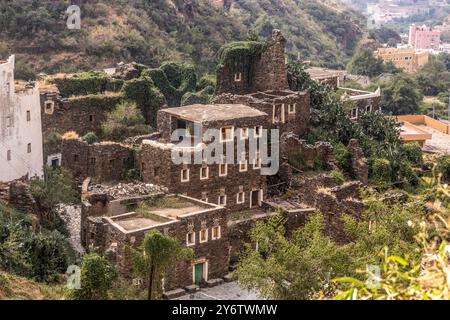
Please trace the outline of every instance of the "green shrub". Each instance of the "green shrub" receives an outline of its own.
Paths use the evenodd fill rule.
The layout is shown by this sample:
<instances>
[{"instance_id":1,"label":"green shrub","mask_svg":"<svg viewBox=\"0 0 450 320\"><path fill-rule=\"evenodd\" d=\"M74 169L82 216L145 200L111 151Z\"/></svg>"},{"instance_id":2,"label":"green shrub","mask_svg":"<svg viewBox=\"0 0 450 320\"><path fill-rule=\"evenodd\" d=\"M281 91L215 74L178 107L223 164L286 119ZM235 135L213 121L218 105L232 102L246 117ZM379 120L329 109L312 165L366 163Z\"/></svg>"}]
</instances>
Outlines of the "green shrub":
<instances>
[{"instance_id":1,"label":"green shrub","mask_svg":"<svg viewBox=\"0 0 450 320\"><path fill-rule=\"evenodd\" d=\"M44 143L49 144L57 144L61 142L62 138L61 134L60 134L56 132L50 132L46 137L45 136Z\"/></svg>"},{"instance_id":2,"label":"green shrub","mask_svg":"<svg viewBox=\"0 0 450 320\"><path fill-rule=\"evenodd\" d=\"M94 132L88 132L88 133L81 138L81 139L91 145L92 144L99 142L99 140L97 136Z\"/></svg>"},{"instance_id":3,"label":"green shrub","mask_svg":"<svg viewBox=\"0 0 450 320\"><path fill-rule=\"evenodd\" d=\"M334 157L340 168L341 168L345 171L348 172L350 168L350 158L351 156L347 148L344 144L340 143L339 143L334 146Z\"/></svg>"},{"instance_id":4,"label":"green shrub","mask_svg":"<svg viewBox=\"0 0 450 320\"><path fill-rule=\"evenodd\" d=\"M370 164L370 169L371 177L374 181L379 182L391 182L392 172L391 164L389 160L381 158L374 158L376 159L371 159Z\"/></svg>"},{"instance_id":5,"label":"green shrub","mask_svg":"<svg viewBox=\"0 0 450 320\"><path fill-rule=\"evenodd\" d=\"M57 86L60 93L63 97L67 97L81 95L97 94L105 91L108 79L108 75L104 72L92 71L80 73L67 77L56 77L49 80Z\"/></svg>"},{"instance_id":6,"label":"green shrub","mask_svg":"<svg viewBox=\"0 0 450 320\"><path fill-rule=\"evenodd\" d=\"M441 174L442 172L442 177L444 181L450 181L450 156L444 156L438 159L438 169Z\"/></svg>"},{"instance_id":7,"label":"green shrub","mask_svg":"<svg viewBox=\"0 0 450 320\"><path fill-rule=\"evenodd\" d=\"M135 136L151 133L151 127L145 124L145 120L141 112L135 103L129 101L120 103L116 108L107 115L107 119L102 124L103 137L108 140L117 141L123 141L125 138Z\"/></svg>"},{"instance_id":8,"label":"green shrub","mask_svg":"<svg viewBox=\"0 0 450 320\"><path fill-rule=\"evenodd\" d=\"M413 142L411 143L407 143L403 145L403 152L404 152L407 159L414 165L420 165L423 163L422 154L422 150L420 146L417 142Z\"/></svg>"},{"instance_id":9,"label":"green shrub","mask_svg":"<svg viewBox=\"0 0 450 320\"><path fill-rule=\"evenodd\" d=\"M105 90L107 91L116 92L120 92L125 82L125 81L121 79L109 78L106 84Z\"/></svg>"},{"instance_id":10,"label":"green shrub","mask_svg":"<svg viewBox=\"0 0 450 320\"><path fill-rule=\"evenodd\" d=\"M405 162L400 168L399 173L400 179L407 182L410 186L415 186L419 185L420 181L420 180L416 173L409 163Z\"/></svg>"},{"instance_id":11,"label":"green shrub","mask_svg":"<svg viewBox=\"0 0 450 320\"><path fill-rule=\"evenodd\" d=\"M210 86L215 89L217 80L215 75L210 74L206 74L202 76L198 82L197 87L197 91L200 91L206 88L206 87Z\"/></svg>"},{"instance_id":12,"label":"green shrub","mask_svg":"<svg viewBox=\"0 0 450 320\"><path fill-rule=\"evenodd\" d=\"M342 185L345 181L345 177L343 173L341 171L337 170L334 170L330 172L330 175L335 181L338 185Z\"/></svg>"}]
</instances>

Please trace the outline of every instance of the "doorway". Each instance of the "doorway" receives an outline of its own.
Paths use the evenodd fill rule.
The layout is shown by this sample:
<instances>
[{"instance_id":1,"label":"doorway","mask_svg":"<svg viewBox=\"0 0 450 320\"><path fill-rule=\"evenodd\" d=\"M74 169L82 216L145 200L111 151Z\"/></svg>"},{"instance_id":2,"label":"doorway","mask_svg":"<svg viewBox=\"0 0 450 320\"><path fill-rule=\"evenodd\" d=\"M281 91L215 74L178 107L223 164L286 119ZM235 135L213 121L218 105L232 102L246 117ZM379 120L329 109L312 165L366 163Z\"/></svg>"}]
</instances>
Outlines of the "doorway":
<instances>
[{"instance_id":1,"label":"doorway","mask_svg":"<svg viewBox=\"0 0 450 320\"><path fill-rule=\"evenodd\" d=\"M250 208L257 206L261 206L262 192L262 190L254 190L250 192Z\"/></svg>"},{"instance_id":2,"label":"doorway","mask_svg":"<svg viewBox=\"0 0 450 320\"><path fill-rule=\"evenodd\" d=\"M194 265L194 283L197 285L199 285L205 282L206 281L205 276L205 270L206 268L205 263L198 263Z\"/></svg>"}]
</instances>

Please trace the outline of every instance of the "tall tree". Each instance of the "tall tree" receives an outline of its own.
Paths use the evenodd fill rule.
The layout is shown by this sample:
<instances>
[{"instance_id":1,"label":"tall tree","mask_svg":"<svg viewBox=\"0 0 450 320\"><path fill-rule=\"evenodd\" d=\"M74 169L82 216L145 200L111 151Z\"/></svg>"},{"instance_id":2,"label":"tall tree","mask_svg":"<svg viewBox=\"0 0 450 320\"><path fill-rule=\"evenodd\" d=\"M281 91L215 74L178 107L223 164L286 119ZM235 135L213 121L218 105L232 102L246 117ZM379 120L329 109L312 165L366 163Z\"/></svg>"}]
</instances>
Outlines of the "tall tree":
<instances>
[{"instance_id":1,"label":"tall tree","mask_svg":"<svg viewBox=\"0 0 450 320\"><path fill-rule=\"evenodd\" d=\"M186 259L190 259L193 253L192 250L183 246L175 239L171 237L163 235L158 230L153 230L146 235L140 250L130 248L132 254L134 259L135 271L138 275L147 278L148 300L152 300L161 296L161 286L158 284L166 273L168 267L178 260Z\"/></svg>"},{"instance_id":2,"label":"tall tree","mask_svg":"<svg viewBox=\"0 0 450 320\"><path fill-rule=\"evenodd\" d=\"M380 75L383 71L383 61L380 59L375 57L372 50L368 48L360 48L354 55L348 64L347 69L350 73L372 77Z\"/></svg>"},{"instance_id":3,"label":"tall tree","mask_svg":"<svg viewBox=\"0 0 450 320\"><path fill-rule=\"evenodd\" d=\"M382 86L382 92L381 107L384 113L391 113L395 115L410 114L414 114L419 111L420 103L423 98L418 85L414 79L407 75L403 74L395 75L392 80Z\"/></svg>"}]
</instances>

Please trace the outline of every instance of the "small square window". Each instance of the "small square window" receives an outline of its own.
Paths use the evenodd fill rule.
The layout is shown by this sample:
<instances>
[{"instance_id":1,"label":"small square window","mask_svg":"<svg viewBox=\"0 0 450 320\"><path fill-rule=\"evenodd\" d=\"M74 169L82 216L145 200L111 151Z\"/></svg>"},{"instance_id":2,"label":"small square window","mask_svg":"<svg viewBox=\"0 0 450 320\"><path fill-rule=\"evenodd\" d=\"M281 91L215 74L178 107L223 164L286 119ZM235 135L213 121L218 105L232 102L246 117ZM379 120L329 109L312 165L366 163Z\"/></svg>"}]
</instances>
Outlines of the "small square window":
<instances>
[{"instance_id":1,"label":"small square window","mask_svg":"<svg viewBox=\"0 0 450 320\"><path fill-rule=\"evenodd\" d=\"M256 126L254 129L254 137L257 138L261 137L262 133L262 126Z\"/></svg>"},{"instance_id":2,"label":"small square window","mask_svg":"<svg viewBox=\"0 0 450 320\"><path fill-rule=\"evenodd\" d=\"M11 150L7 150L7 161L10 161L11 159Z\"/></svg>"},{"instance_id":3,"label":"small square window","mask_svg":"<svg viewBox=\"0 0 450 320\"><path fill-rule=\"evenodd\" d=\"M79 158L79 155L75 154L73 156L73 160L74 162L78 162Z\"/></svg>"},{"instance_id":4,"label":"small square window","mask_svg":"<svg viewBox=\"0 0 450 320\"><path fill-rule=\"evenodd\" d=\"M188 182L189 180L189 169L185 169L181 170L181 182Z\"/></svg>"},{"instance_id":5,"label":"small square window","mask_svg":"<svg viewBox=\"0 0 450 320\"><path fill-rule=\"evenodd\" d=\"M242 73L235 73L234 76L234 81L237 82L243 81L242 80Z\"/></svg>"},{"instance_id":6,"label":"small square window","mask_svg":"<svg viewBox=\"0 0 450 320\"><path fill-rule=\"evenodd\" d=\"M242 190L242 192L237 193L237 199L236 203L239 204L241 204L245 202L245 194Z\"/></svg>"},{"instance_id":7,"label":"small square window","mask_svg":"<svg viewBox=\"0 0 450 320\"><path fill-rule=\"evenodd\" d=\"M223 142L228 141L232 141L233 139L233 127L231 126L227 127L225 127L221 128L221 141Z\"/></svg>"},{"instance_id":8,"label":"small square window","mask_svg":"<svg viewBox=\"0 0 450 320\"><path fill-rule=\"evenodd\" d=\"M239 171L242 172L246 172L248 167L248 163L247 160L241 160L239 164Z\"/></svg>"},{"instance_id":9,"label":"small square window","mask_svg":"<svg viewBox=\"0 0 450 320\"><path fill-rule=\"evenodd\" d=\"M219 226L214 226L212 229L212 240L216 240L221 238L221 227Z\"/></svg>"},{"instance_id":10,"label":"small square window","mask_svg":"<svg viewBox=\"0 0 450 320\"><path fill-rule=\"evenodd\" d=\"M296 110L296 104L289 104L288 107L288 113L291 114L295 114Z\"/></svg>"},{"instance_id":11,"label":"small square window","mask_svg":"<svg viewBox=\"0 0 450 320\"><path fill-rule=\"evenodd\" d=\"M188 234L187 232L186 239L186 244L187 246L191 246L195 245L195 233L193 232L189 232Z\"/></svg>"},{"instance_id":12,"label":"small square window","mask_svg":"<svg viewBox=\"0 0 450 320\"><path fill-rule=\"evenodd\" d=\"M94 121L94 115L90 114L92 115L89 115L89 121L92 122Z\"/></svg>"},{"instance_id":13,"label":"small square window","mask_svg":"<svg viewBox=\"0 0 450 320\"><path fill-rule=\"evenodd\" d=\"M226 206L227 201L227 197L226 195L222 195L218 197L218 205L225 206Z\"/></svg>"},{"instance_id":14,"label":"small square window","mask_svg":"<svg viewBox=\"0 0 450 320\"><path fill-rule=\"evenodd\" d=\"M372 110L372 105L367 105L366 108L366 112L371 112Z\"/></svg>"},{"instance_id":15,"label":"small square window","mask_svg":"<svg viewBox=\"0 0 450 320\"><path fill-rule=\"evenodd\" d=\"M27 153L31 153L31 143L28 143L27 148Z\"/></svg>"},{"instance_id":16,"label":"small square window","mask_svg":"<svg viewBox=\"0 0 450 320\"><path fill-rule=\"evenodd\" d=\"M223 163L219 165L219 176L225 176L227 175L227 171L228 165L225 163Z\"/></svg>"},{"instance_id":17,"label":"small square window","mask_svg":"<svg viewBox=\"0 0 450 320\"><path fill-rule=\"evenodd\" d=\"M199 242L202 243L207 242L208 240L208 229L202 229L200 232L200 238Z\"/></svg>"},{"instance_id":18,"label":"small square window","mask_svg":"<svg viewBox=\"0 0 450 320\"><path fill-rule=\"evenodd\" d=\"M200 179L203 180L208 179L209 177L209 168L207 167L204 167L200 168Z\"/></svg>"},{"instance_id":19,"label":"small square window","mask_svg":"<svg viewBox=\"0 0 450 320\"><path fill-rule=\"evenodd\" d=\"M358 117L358 108L353 108L351 112L351 118L353 119L357 119Z\"/></svg>"},{"instance_id":20,"label":"small square window","mask_svg":"<svg viewBox=\"0 0 450 320\"><path fill-rule=\"evenodd\" d=\"M248 128L241 128L240 131L241 135L241 139L244 140L244 139L248 139Z\"/></svg>"},{"instance_id":21,"label":"small square window","mask_svg":"<svg viewBox=\"0 0 450 320\"><path fill-rule=\"evenodd\" d=\"M54 110L54 102L52 101L46 101L45 104L45 110L44 110L46 114L53 114Z\"/></svg>"},{"instance_id":22,"label":"small square window","mask_svg":"<svg viewBox=\"0 0 450 320\"><path fill-rule=\"evenodd\" d=\"M31 121L31 113L32 112L28 111L27 110L26 115L27 122Z\"/></svg>"}]
</instances>

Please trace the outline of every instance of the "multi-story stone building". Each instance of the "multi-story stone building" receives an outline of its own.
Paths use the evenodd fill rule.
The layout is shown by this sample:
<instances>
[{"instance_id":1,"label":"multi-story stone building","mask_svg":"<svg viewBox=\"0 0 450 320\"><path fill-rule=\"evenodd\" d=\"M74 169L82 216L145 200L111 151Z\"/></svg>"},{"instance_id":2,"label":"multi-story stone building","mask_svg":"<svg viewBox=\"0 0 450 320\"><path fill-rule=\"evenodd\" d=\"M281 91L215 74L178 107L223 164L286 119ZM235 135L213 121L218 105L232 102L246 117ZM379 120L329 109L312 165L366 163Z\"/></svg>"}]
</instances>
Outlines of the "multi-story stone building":
<instances>
[{"instance_id":1,"label":"multi-story stone building","mask_svg":"<svg viewBox=\"0 0 450 320\"><path fill-rule=\"evenodd\" d=\"M421 26L417 26L413 24L409 29L409 37L408 44L410 48L416 49L435 50L439 50L441 33L439 29L426 26L426 25Z\"/></svg>"},{"instance_id":2,"label":"multi-story stone building","mask_svg":"<svg viewBox=\"0 0 450 320\"><path fill-rule=\"evenodd\" d=\"M37 84L33 83L15 83L14 77L15 57L11 56L6 60L0 60L0 161L2 164L0 167L0 181L6 182L26 176L29 178L36 176L42 176L43 168L41 121L39 91Z\"/></svg>"},{"instance_id":3,"label":"multi-story stone building","mask_svg":"<svg viewBox=\"0 0 450 320\"><path fill-rule=\"evenodd\" d=\"M263 166L261 159L262 155L261 143L263 135L263 129L267 128L268 118L267 114L249 106L240 104L216 104L214 105L195 105L176 108L161 109L158 113L158 129L161 135L159 140L144 140L138 153L138 158L142 179L147 182L166 186L170 192L182 194L227 207L227 209L242 209L260 206L266 192L266 177L260 173ZM189 146L179 144L178 136L172 138L172 133L179 129L192 132L184 136L184 141L189 140ZM215 140L207 137L216 130L215 139L219 139L219 145L222 150L209 148ZM180 158L177 162L173 156L180 154ZM232 163L227 157L233 155ZM251 141L258 142L252 147ZM238 142L244 147L239 148Z\"/></svg>"}]
</instances>

